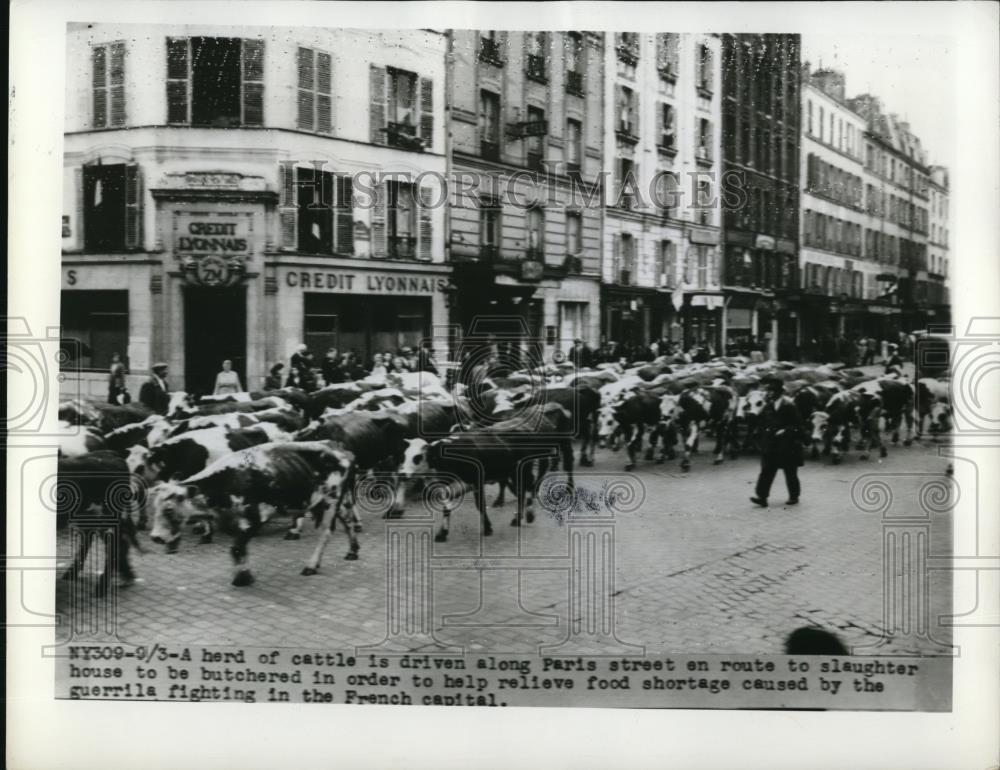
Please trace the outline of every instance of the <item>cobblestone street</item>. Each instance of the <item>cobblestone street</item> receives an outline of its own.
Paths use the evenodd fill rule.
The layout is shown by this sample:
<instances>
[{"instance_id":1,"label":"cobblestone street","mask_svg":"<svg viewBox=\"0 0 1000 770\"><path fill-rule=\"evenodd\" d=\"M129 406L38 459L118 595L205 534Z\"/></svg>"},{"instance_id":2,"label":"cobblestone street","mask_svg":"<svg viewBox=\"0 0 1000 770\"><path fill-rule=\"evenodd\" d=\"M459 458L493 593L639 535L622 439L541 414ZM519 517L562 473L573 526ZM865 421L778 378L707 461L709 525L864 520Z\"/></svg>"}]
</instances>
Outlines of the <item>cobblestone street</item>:
<instances>
[{"instance_id":1,"label":"cobblestone street","mask_svg":"<svg viewBox=\"0 0 1000 770\"><path fill-rule=\"evenodd\" d=\"M318 538L308 523L301 542L284 541L285 520L272 521L250 547L256 583L247 589L232 587L228 535L218 533L213 544L198 545L196 536L186 534L179 553L169 556L140 533L146 553L132 557L139 581L117 592L117 633L121 642L293 646L339 649L384 644L384 649L428 650L445 647L475 652L535 652L541 644L561 654L620 652L780 653L784 637L795 627L814 623L836 631L857 653L883 638L883 525L878 501L867 500L876 511L861 510L852 500L852 488L862 476L887 474L893 516L921 514L921 488L930 483L946 483L946 458L938 456L939 445L890 446L887 459L862 461L853 450L841 465L809 460L802 470L803 499L799 507L784 507L785 492L780 474L766 511L748 503L759 462L748 456L713 468L708 451L697 454L691 472L682 474L677 463L641 462L634 475L621 475L625 452L598 451L596 468L578 469L577 486L597 494L621 482L632 483L639 497L629 505L619 501L612 525L613 578L600 572L612 552L584 552L579 562L570 562L567 520L540 509L535 522L519 529L508 526L515 504L490 509L495 535L483 539L470 498L453 515L450 541L431 544L430 558L422 562L407 551L397 569L387 569L388 532L432 532L429 519L421 523L419 504L411 504L404 519L388 521L373 513L365 514L359 561L344 561L348 543L342 531L335 533L318 576L299 575ZM932 637L947 644L948 628L935 628L938 616L949 611L951 584L948 572L931 572L929 584ZM59 639L71 639L70 622L83 623L95 608L91 598L69 613L70 591L66 581L58 581ZM934 653L943 648L917 634L887 637L879 653ZM951 515L933 512L930 518L930 555L951 553ZM420 617L418 586L425 575L430 577L430 634L406 624L406 618ZM614 600L614 629L590 625L601 609L586 604ZM386 603L391 600L405 621L390 634ZM58 541L61 564L68 561L71 545L64 532ZM568 522L587 521L587 515L572 513ZM88 565L88 597L96 555ZM584 571L571 581L572 564Z\"/></svg>"}]
</instances>

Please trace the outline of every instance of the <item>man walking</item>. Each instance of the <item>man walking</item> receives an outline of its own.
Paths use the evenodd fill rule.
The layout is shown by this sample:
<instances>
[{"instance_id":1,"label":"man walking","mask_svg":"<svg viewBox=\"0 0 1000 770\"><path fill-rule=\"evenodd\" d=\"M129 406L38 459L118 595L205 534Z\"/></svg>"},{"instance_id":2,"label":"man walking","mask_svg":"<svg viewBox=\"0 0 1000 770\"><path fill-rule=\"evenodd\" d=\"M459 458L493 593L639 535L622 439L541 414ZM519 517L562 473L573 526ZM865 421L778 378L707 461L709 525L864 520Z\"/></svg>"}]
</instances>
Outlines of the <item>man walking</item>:
<instances>
[{"instance_id":1,"label":"man walking","mask_svg":"<svg viewBox=\"0 0 1000 770\"><path fill-rule=\"evenodd\" d=\"M760 415L761 435L761 470L756 483L755 494L750 500L759 507L767 507L771 485L779 469L783 471L789 495L786 505L797 505L800 495L800 485L797 473L800 466L804 464L804 451L800 434L801 421L795 404L784 392L784 383L776 378L767 378L763 383L767 392L767 402Z\"/></svg>"},{"instance_id":2,"label":"man walking","mask_svg":"<svg viewBox=\"0 0 1000 770\"><path fill-rule=\"evenodd\" d=\"M155 363L152 368L152 376L140 387L139 401L157 414L166 415L169 404L169 396L166 378L169 369L165 363Z\"/></svg>"}]
</instances>

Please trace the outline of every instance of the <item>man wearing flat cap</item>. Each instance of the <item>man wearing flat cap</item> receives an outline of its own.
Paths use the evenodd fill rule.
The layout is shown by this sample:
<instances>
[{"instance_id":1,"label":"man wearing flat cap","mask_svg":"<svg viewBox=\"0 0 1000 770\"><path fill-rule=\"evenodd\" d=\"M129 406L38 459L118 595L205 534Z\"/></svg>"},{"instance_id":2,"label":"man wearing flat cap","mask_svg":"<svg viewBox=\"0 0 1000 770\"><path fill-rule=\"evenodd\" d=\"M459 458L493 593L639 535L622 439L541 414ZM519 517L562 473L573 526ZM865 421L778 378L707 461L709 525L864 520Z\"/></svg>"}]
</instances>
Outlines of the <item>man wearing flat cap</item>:
<instances>
[{"instance_id":1,"label":"man wearing flat cap","mask_svg":"<svg viewBox=\"0 0 1000 770\"><path fill-rule=\"evenodd\" d=\"M169 405L169 394L166 379L168 368L165 363L155 363L152 368L152 376L140 387L139 401L155 413L165 415Z\"/></svg>"},{"instance_id":2,"label":"man wearing flat cap","mask_svg":"<svg viewBox=\"0 0 1000 770\"><path fill-rule=\"evenodd\" d=\"M776 377L769 377L762 382L767 394L767 401L760 415L761 435L761 470L756 483L755 496L750 499L756 506L767 507L771 485L779 469L783 471L789 495L786 505L798 504L801 490L798 475L798 468L805 463L801 432L801 420L794 402L784 392L784 383Z\"/></svg>"}]
</instances>

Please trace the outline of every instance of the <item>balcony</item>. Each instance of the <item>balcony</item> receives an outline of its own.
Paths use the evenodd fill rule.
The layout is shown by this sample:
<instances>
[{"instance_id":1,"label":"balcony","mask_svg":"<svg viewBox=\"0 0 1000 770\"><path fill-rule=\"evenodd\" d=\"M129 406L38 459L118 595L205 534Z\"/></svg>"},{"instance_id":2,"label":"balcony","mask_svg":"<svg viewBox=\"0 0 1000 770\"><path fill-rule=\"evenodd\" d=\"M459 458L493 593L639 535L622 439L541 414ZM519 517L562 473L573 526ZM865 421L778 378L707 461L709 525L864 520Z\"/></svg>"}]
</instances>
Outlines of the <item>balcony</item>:
<instances>
[{"instance_id":1,"label":"balcony","mask_svg":"<svg viewBox=\"0 0 1000 770\"><path fill-rule=\"evenodd\" d=\"M387 145L410 151L422 152L424 148L423 140L418 136L416 127L408 124L389 122L386 128Z\"/></svg>"},{"instance_id":2,"label":"balcony","mask_svg":"<svg viewBox=\"0 0 1000 770\"><path fill-rule=\"evenodd\" d=\"M662 134L659 142L657 146L657 150L661 155L665 155L671 157L675 156L677 152L676 142L673 134Z\"/></svg>"},{"instance_id":3,"label":"balcony","mask_svg":"<svg viewBox=\"0 0 1000 770\"><path fill-rule=\"evenodd\" d=\"M540 152L536 152L528 151L526 155L526 166L530 169L540 171L544 171L543 162L543 154Z\"/></svg>"},{"instance_id":4,"label":"balcony","mask_svg":"<svg viewBox=\"0 0 1000 770\"><path fill-rule=\"evenodd\" d=\"M581 256L570 254L565 257L563 267L567 274L572 275L578 275L582 273L583 264Z\"/></svg>"},{"instance_id":5,"label":"balcony","mask_svg":"<svg viewBox=\"0 0 1000 770\"><path fill-rule=\"evenodd\" d=\"M416 259L416 252L417 238L409 236L389 236L387 239L387 253L389 258L400 259Z\"/></svg>"},{"instance_id":6,"label":"balcony","mask_svg":"<svg viewBox=\"0 0 1000 770\"><path fill-rule=\"evenodd\" d=\"M582 181L582 168L579 162L567 161L565 165L566 173L567 176L578 181Z\"/></svg>"},{"instance_id":7,"label":"balcony","mask_svg":"<svg viewBox=\"0 0 1000 770\"><path fill-rule=\"evenodd\" d=\"M583 73L574 71L566 71L566 78L565 89L567 93L578 96L584 96L584 92Z\"/></svg>"},{"instance_id":8,"label":"balcony","mask_svg":"<svg viewBox=\"0 0 1000 770\"><path fill-rule=\"evenodd\" d=\"M544 263L544 249L537 247L528 247L525 251L525 260L530 261L534 261Z\"/></svg>"},{"instance_id":9,"label":"balcony","mask_svg":"<svg viewBox=\"0 0 1000 770\"><path fill-rule=\"evenodd\" d=\"M629 269L623 269L618 272L617 281L619 285L628 286L632 285L632 271Z\"/></svg>"},{"instance_id":10,"label":"balcony","mask_svg":"<svg viewBox=\"0 0 1000 770\"><path fill-rule=\"evenodd\" d=\"M712 156L709 150L703 145L697 148L696 153L696 160L699 165L711 166L713 162Z\"/></svg>"},{"instance_id":11,"label":"balcony","mask_svg":"<svg viewBox=\"0 0 1000 770\"><path fill-rule=\"evenodd\" d=\"M616 135L619 140L634 145L638 143L639 139L637 132L637 125L630 121L619 121L616 127Z\"/></svg>"},{"instance_id":12,"label":"balcony","mask_svg":"<svg viewBox=\"0 0 1000 770\"><path fill-rule=\"evenodd\" d=\"M500 146L498 142L484 141L480 141L480 153L483 158L489 160L496 161L500 161Z\"/></svg>"},{"instance_id":13,"label":"balcony","mask_svg":"<svg viewBox=\"0 0 1000 770\"><path fill-rule=\"evenodd\" d=\"M504 62L501 56L500 46L496 40L489 38L480 38L480 47L478 53L478 59L483 62L498 67L504 67Z\"/></svg>"},{"instance_id":14,"label":"balcony","mask_svg":"<svg viewBox=\"0 0 1000 770\"><path fill-rule=\"evenodd\" d=\"M480 247L480 259L491 264L499 262L501 259L500 247L490 244L485 244Z\"/></svg>"},{"instance_id":15,"label":"balcony","mask_svg":"<svg viewBox=\"0 0 1000 770\"><path fill-rule=\"evenodd\" d=\"M546 64L545 57L540 55L528 54L527 56L525 73L528 78L541 83L547 83L546 68Z\"/></svg>"},{"instance_id":16,"label":"balcony","mask_svg":"<svg viewBox=\"0 0 1000 770\"><path fill-rule=\"evenodd\" d=\"M665 63L661 63L658 67L658 71L660 78L674 84L677 78L677 65L672 62L667 62Z\"/></svg>"},{"instance_id":17,"label":"balcony","mask_svg":"<svg viewBox=\"0 0 1000 770\"><path fill-rule=\"evenodd\" d=\"M616 54L618 59L626 64L633 65L637 65L639 58L639 43L637 39L629 38L621 44L616 47Z\"/></svg>"}]
</instances>

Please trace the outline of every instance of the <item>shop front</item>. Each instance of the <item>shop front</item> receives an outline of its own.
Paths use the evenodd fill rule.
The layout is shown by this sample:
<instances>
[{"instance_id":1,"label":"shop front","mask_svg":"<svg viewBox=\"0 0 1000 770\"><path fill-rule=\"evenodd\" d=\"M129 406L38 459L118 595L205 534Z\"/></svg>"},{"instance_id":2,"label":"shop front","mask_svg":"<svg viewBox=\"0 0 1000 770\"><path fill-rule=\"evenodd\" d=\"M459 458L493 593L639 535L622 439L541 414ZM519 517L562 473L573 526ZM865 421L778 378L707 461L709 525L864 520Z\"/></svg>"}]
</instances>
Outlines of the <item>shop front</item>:
<instances>
[{"instance_id":1,"label":"shop front","mask_svg":"<svg viewBox=\"0 0 1000 770\"><path fill-rule=\"evenodd\" d=\"M276 256L269 259L265 273L266 312L273 318L273 332L265 342L269 362L285 362L298 345L305 344L318 362L330 348L336 348L341 354L353 351L364 368L370 368L375 353L395 354L406 348L416 349L426 340L430 340L438 357L446 357L448 342L447 298L451 290L448 266L432 264L363 264L357 260L329 258L311 260Z\"/></svg>"},{"instance_id":2,"label":"shop front","mask_svg":"<svg viewBox=\"0 0 1000 770\"><path fill-rule=\"evenodd\" d=\"M722 292L690 292L685 294L683 307L681 311L685 351L693 346L704 347L712 354L718 353L722 347L721 339L722 319L725 302Z\"/></svg>"},{"instance_id":3,"label":"shop front","mask_svg":"<svg viewBox=\"0 0 1000 770\"><path fill-rule=\"evenodd\" d=\"M655 288L639 287L628 287L605 285L601 287L601 305L603 312L602 334L609 343L616 343L628 350L637 350L647 347L653 339L658 339L662 332L663 301L659 292ZM654 316L661 320L654 328Z\"/></svg>"}]
</instances>

